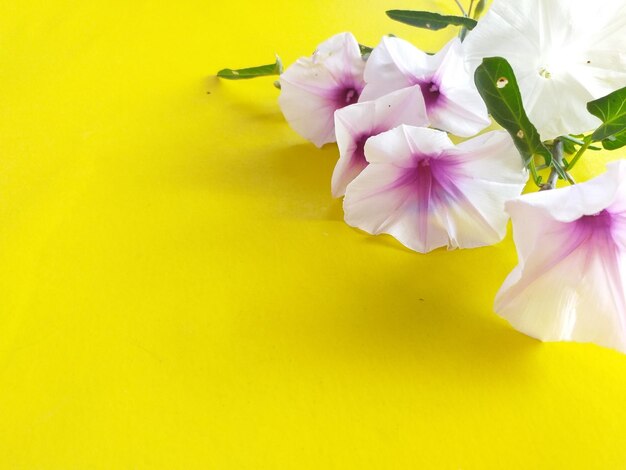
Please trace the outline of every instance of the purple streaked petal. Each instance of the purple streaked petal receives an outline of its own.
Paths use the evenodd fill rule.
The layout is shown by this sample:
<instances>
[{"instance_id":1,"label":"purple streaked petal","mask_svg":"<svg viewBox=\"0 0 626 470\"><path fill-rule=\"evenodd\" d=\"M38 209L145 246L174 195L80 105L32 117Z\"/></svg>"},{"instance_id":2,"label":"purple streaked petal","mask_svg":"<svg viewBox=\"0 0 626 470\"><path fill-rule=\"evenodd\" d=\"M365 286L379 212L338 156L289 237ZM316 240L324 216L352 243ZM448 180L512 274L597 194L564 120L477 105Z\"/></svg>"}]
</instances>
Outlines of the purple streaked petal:
<instances>
[{"instance_id":1,"label":"purple streaked petal","mask_svg":"<svg viewBox=\"0 0 626 470\"><path fill-rule=\"evenodd\" d=\"M515 327L525 333L545 341L568 341L593 342L626 352L626 331L624 327L626 304L624 297L624 254L612 241L602 216L597 221L589 222L594 216L586 216L574 222L554 222L544 235L523 268L519 267L511 274L496 298L495 310Z\"/></svg>"},{"instance_id":2,"label":"purple streaked petal","mask_svg":"<svg viewBox=\"0 0 626 470\"><path fill-rule=\"evenodd\" d=\"M371 55L365 70L366 85L361 96L361 101L372 99L394 90L409 86L419 85L423 95L428 115L433 126L460 136L468 137L476 134L490 124L486 107L465 67L461 43L458 39L451 40L443 49L433 56L428 55L401 39L385 37Z\"/></svg>"},{"instance_id":3,"label":"purple streaked petal","mask_svg":"<svg viewBox=\"0 0 626 470\"><path fill-rule=\"evenodd\" d=\"M319 147L327 143L335 141L334 122L334 111L357 102L364 86L363 75L364 65L356 39L350 33L342 33L331 38L319 46L313 56L300 58L280 76L281 90L279 104L286 119L292 128Z\"/></svg>"},{"instance_id":4,"label":"purple streaked petal","mask_svg":"<svg viewBox=\"0 0 626 470\"><path fill-rule=\"evenodd\" d=\"M417 82L421 90L426 107L426 108L431 114L434 109L440 105L442 96L440 83L433 77L428 77L427 79L423 80Z\"/></svg>"},{"instance_id":5,"label":"purple streaked petal","mask_svg":"<svg viewBox=\"0 0 626 470\"><path fill-rule=\"evenodd\" d=\"M413 168L415 164L414 155L425 155L436 156L454 148L454 145L446 133L432 129L402 125L367 141L365 149L366 158L369 163L391 164L403 168Z\"/></svg>"},{"instance_id":6,"label":"purple streaked petal","mask_svg":"<svg viewBox=\"0 0 626 470\"><path fill-rule=\"evenodd\" d=\"M506 204L512 217L515 241L518 249L519 264L507 278L496 298L494 309L520 331L546 341L566 341L592 342L626 352L626 212L623 207L626 194L623 173L626 169L626 161L608 164L606 173L590 181L570 187L523 196Z\"/></svg>"},{"instance_id":7,"label":"purple streaked petal","mask_svg":"<svg viewBox=\"0 0 626 470\"><path fill-rule=\"evenodd\" d=\"M463 137L471 137L491 124L486 106L474 84L473 76L467 73L464 61L462 43L457 39L450 41L442 54L441 61L431 80L438 85L440 97L432 108L428 109L433 126L437 127Z\"/></svg>"},{"instance_id":8,"label":"purple streaked petal","mask_svg":"<svg viewBox=\"0 0 626 470\"><path fill-rule=\"evenodd\" d=\"M442 246L452 248L482 246L499 241L504 236L507 219L504 209L504 198L518 196L523 188L526 176L520 159L515 154L519 174L510 181L483 181L478 174L472 173L471 156L452 144L445 133L430 129L402 126L369 139L365 147L366 157L371 164L348 186L344 203L346 222L373 234L390 233L406 246L420 252L427 252ZM512 146L512 142L498 139L506 147ZM480 136L483 141L488 141L490 136Z\"/></svg>"},{"instance_id":9,"label":"purple streaked petal","mask_svg":"<svg viewBox=\"0 0 626 470\"><path fill-rule=\"evenodd\" d=\"M347 186L367 165L364 150L365 143L371 137L403 124L407 124L426 127L429 123L427 118L423 99L419 88L411 87L390 94L373 101L355 104L335 112L335 127L340 156L334 171L332 181L332 192L334 197L339 197L343 195Z\"/></svg>"},{"instance_id":10,"label":"purple streaked petal","mask_svg":"<svg viewBox=\"0 0 626 470\"><path fill-rule=\"evenodd\" d=\"M430 56L403 39L385 36L371 54L367 62L364 74L366 85L361 96L360 101L367 101L376 99L389 93L427 81L435 72L439 61L437 57Z\"/></svg>"}]
</instances>

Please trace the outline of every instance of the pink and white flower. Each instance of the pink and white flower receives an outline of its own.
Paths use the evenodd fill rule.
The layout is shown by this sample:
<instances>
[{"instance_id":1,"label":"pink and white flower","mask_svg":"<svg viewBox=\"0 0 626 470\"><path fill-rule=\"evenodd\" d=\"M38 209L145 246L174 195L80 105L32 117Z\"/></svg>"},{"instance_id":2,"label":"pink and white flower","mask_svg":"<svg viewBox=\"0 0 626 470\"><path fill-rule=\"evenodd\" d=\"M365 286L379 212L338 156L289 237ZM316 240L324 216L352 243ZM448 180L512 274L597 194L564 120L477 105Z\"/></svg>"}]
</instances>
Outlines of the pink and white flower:
<instances>
[{"instance_id":1,"label":"pink and white flower","mask_svg":"<svg viewBox=\"0 0 626 470\"><path fill-rule=\"evenodd\" d=\"M344 195L347 186L368 164L365 158L364 148L367 140L371 137L392 129L402 124L425 127L429 126L424 100L419 87L415 86L388 94L377 100L354 104L335 112L335 129L340 156L332 176L332 193L334 197L340 197Z\"/></svg>"},{"instance_id":2,"label":"pink and white flower","mask_svg":"<svg viewBox=\"0 0 626 470\"><path fill-rule=\"evenodd\" d=\"M570 133L584 133L598 126L600 121L586 111L586 103L626 85L626 54L623 47L626 42L626 3L622 0L603 0L599 2L584 0L494 0L489 10L467 37L463 44L470 69L476 69L485 57L501 56L509 61L517 77L524 105L530 119L537 128L543 139L550 139Z\"/></svg>"},{"instance_id":3,"label":"pink and white flower","mask_svg":"<svg viewBox=\"0 0 626 470\"><path fill-rule=\"evenodd\" d=\"M359 101L373 100L396 90L419 84L423 94L429 119L433 127L447 131L459 136L468 137L475 135L490 124L487 109L475 86L473 78L466 70L461 41L456 37L436 54L431 56L420 50L405 40L393 37L383 37L382 41L373 51L368 59L364 74L366 84Z\"/></svg>"},{"instance_id":4,"label":"pink and white flower","mask_svg":"<svg viewBox=\"0 0 626 470\"><path fill-rule=\"evenodd\" d=\"M342 33L332 37L318 46L312 57L301 57L280 76L281 93L279 99L279 104L286 119L292 128L302 136L320 147L326 143L335 142L334 111L357 102L364 87L363 75L365 62L362 58L358 43L351 33Z\"/></svg>"},{"instance_id":5,"label":"pink and white flower","mask_svg":"<svg viewBox=\"0 0 626 470\"><path fill-rule=\"evenodd\" d=\"M495 300L495 310L517 329L529 335L545 341L566 341L591 342L626 352L626 160L608 164L607 172L592 180L569 187L525 195L507 203L506 207L511 216L519 260L519 264L506 279Z\"/></svg>"},{"instance_id":6,"label":"pink and white flower","mask_svg":"<svg viewBox=\"0 0 626 470\"><path fill-rule=\"evenodd\" d=\"M372 234L388 233L410 248L424 253L443 246L451 248L469 248L497 243L505 236L508 217L504 209L504 202L520 195L528 175L509 135L502 131L489 132L455 146L444 132L403 125L369 139L365 146L365 155L369 164L353 182L348 185L344 202L345 219L348 224Z\"/></svg>"}]
</instances>

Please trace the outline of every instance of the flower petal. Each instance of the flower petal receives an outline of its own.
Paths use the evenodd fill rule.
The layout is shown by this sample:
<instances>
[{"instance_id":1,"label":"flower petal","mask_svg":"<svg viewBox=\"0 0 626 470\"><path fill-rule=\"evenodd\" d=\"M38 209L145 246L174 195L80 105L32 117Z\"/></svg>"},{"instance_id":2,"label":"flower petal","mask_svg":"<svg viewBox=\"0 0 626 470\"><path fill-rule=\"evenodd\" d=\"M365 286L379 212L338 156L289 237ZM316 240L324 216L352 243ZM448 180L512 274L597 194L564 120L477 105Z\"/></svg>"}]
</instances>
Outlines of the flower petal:
<instances>
[{"instance_id":1,"label":"flower petal","mask_svg":"<svg viewBox=\"0 0 626 470\"><path fill-rule=\"evenodd\" d=\"M550 191L530 193L507 203L507 209L511 214L520 207L527 206L548 212L556 221L567 222L574 221L585 215L595 214L617 202L616 199L622 195L624 190L620 181L626 180L626 160L620 160L608 164L606 172L595 178L586 182Z\"/></svg>"},{"instance_id":2,"label":"flower petal","mask_svg":"<svg viewBox=\"0 0 626 470\"><path fill-rule=\"evenodd\" d=\"M586 103L626 85L626 54L621 50L626 38L626 5L620 0L603 1L601 9L595 3L584 0L527 0L515 2L504 0L494 0L490 9L463 43L469 68L474 71L485 57L501 56L509 60L518 79L524 105L531 121L535 124L542 138L549 139L565 134L586 132L598 125L600 121L586 112Z\"/></svg>"},{"instance_id":3,"label":"flower petal","mask_svg":"<svg viewBox=\"0 0 626 470\"><path fill-rule=\"evenodd\" d=\"M490 124L486 107L465 67L461 43L456 37L434 56L430 56L416 48L406 41L398 38L385 37L371 55L365 70L366 85L361 96L361 101L374 99L392 91L415 85L420 85L425 101L429 118L434 127L451 132L456 135L468 137L476 134Z\"/></svg>"},{"instance_id":4,"label":"flower petal","mask_svg":"<svg viewBox=\"0 0 626 470\"><path fill-rule=\"evenodd\" d=\"M372 51L365 67L364 76L366 84L360 98L360 102L376 99L394 91L418 84L420 79L425 79L436 70L441 57L430 56L417 48L407 41L394 37L384 36L377 47Z\"/></svg>"},{"instance_id":5,"label":"flower petal","mask_svg":"<svg viewBox=\"0 0 626 470\"><path fill-rule=\"evenodd\" d=\"M545 341L567 341L592 342L626 352L626 331L625 327L626 303L624 297L625 288L624 279L626 259L623 252L594 245L591 241L584 242L574 237L569 223L552 221L550 225L545 226L541 239L533 248L532 255L525 264L512 272L496 297L495 310L517 329L529 335Z\"/></svg>"},{"instance_id":6,"label":"flower petal","mask_svg":"<svg viewBox=\"0 0 626 470\"><path fill-rule=\"evenodd\" d=\"M444 132L429 129L401 126L367 140L365 148L366 159L371 163L347 188L344 204L346 223L373 234L384 233L391 234L407 247L420 252L427 252L442 246L467 248L497 243L504 235L508 218L504 210L504 201L521 193L527 176L509 138L498 132L478 137L479 141L455 147ZM476 170L485 169L491 165L496 166L485 172L485 179L494 174L498 176L492 180L484 179ZM483 155L476 149L487 148ZM516 175L511 168L516 166L518 171Z\"/></svg>"},{"instance_id":7,"label":"flower petal","mask_svg":"<svg viewBox=\"0 0 626 470\"><path fill-rule=\"evenodd\" d=\"M461 137L472 137L491 124L486 106L477 89L472 76L466 70L461 42L455 37L442 53L441 61L433 77L433 81L439 84L440 98L436 105L428 109L430 119L434 127L445 130Z\"/></svg>"},{"instance_id":8,"label":"flower petal","mask_svg":"<svg viewBox=\"0 0 626 470\"><path fill-rule=\"evenodd\" d=\"M365 143L369 137L374 136L403 124L418 126L428 126L429 122L427 118L425 106L421 91L418 85L400 90L384 96L376 100L355 104L339 110L335 114L335 127L340 156L334 171L332 179L332 192L334 197L344 196L347 185L367 166L364 151Z\"/></svg>"},{"instance_id":9,"label":"flower petal","mask_svg":"<svg viewBox=\"0 0 626 470\"><path fill-rule=\"evenodd\" d=\"M292 128L319 147L327 143L335 141L334 122L334 111L357 102L364 85L362 77L365 65L361 57L357 41L350 33L342 33L331 38L319 46L313 56L300 58L280 76L281 90L279 104L284 115Z\"/></svg>"},{"instance_id":10,"label":"flower petal","mask_svg":"<svg viewBox=\"0 0 626 470\"><path fill-rule=\"evenodd\" d=\"M590 181L565 188L525 195L507 203L507 209L512 217L514 238L518 252L519 264L506 279L495 300L495 310L520 331L546 341L569 341L592 342L626 352L626 183L626 160L608 164L606 173Z\"/></svg>"}]
</instances>

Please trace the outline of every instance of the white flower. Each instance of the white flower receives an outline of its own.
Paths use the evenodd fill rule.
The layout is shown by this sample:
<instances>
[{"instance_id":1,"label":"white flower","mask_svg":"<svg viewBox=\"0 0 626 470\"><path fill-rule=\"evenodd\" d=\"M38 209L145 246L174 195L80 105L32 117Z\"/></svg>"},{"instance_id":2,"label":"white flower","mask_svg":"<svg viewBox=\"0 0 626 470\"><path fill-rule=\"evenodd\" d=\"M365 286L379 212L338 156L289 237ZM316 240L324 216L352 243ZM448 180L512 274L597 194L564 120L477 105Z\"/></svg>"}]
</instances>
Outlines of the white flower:
<instances>
[{"instance_id":1,"label":"white flower","mask_svg":"<svg viewBox=\"0 0 626 470\"><path fill-rule=\"evenodd\" d=\"M280 76L281 93L279 99L279 104L286 119L293 129L306 139L310 140L318 147L335 140L333 115L336 110L357 102L364 86L363 73L365 65L357 41L351 33L342 33L332 37L318 46L312 57L303 57L299 59Z\"/></svg>"},{"instance_id":2,"label":"white flower","mask_svg":"<svg viewBox=\"0 0 626 470\"><path fill-rule=\"evenodd\" d=\"M344 202L345 219L348 224L372 234L388 233L410 248L420 252L427 252L442 246L466 248L488 245L500 241L505 235L508 216L504 209L504 202L520 195L528 176L510 137L503 131L489 132L455 146L444 132L431 129L411 127L404 125L369 139L365 146L365 154L369 164L353 182L348 185Z\"/></svg>"},{"instance_id":3,"label":"white flower","mask_svg":"<svg viewBox=\"0 0 626 470\"><path fill-rule=\"evenodd\" d=\"M340 156L332 176L332 193L334 197L342 197L345 193L346 187L367 165L364 152L365 143L371 137L392 129L402 124L427 127L429 123L422 94L418 86L414 86L388 94L376 100L355 104L339 110L335 114L335 127Z\"/></svg>"},{"instance_id":4,"label":"white flower","mask_svg":"<svg viewBox=\"0 0 626 470\"><path fill-rule=\"evenodd\" d=\"M501 56L509 61L517 77L526 111L544 140L570 133L583 133L598 126L601 122L586 111L586 103L626 85L626 3L622 0L494 0L490 10L479 22L478 26L468 35L464 45L470 68L475 69L485 57Z\"/></svg>"},{"instance_id":5,"label":"white flower","mask_svg":"<svg viewBox=\"0 0 626 470\"><path fill-rule=\"evenodd\" d=\"M506 207L511 215L519 260L519 264L510 274L496 297L495 310L517 329L531 336L547 341L567 341L592 342L626 352L626 160L608 164L607 172L592 180L569 187L525 195L507 203Z\"/></svg>"},{"instance_id":6,"label":"white flower","mask_svg":"<svg viewBox=\"0 0 626 470\"><path fill-rule=\"evenodd\" d=\"M468 137L473 136L490 124L486 107L474 84L473 78L465 68L461 42L456 38L449 42L443 49L433 56L427 54L406 41L395 37L383 37L382 41L373 51L368 59L364 74L366 85L359 101L375 99L393 91L415 85L419 85L423 93L429 119L433 127L447 131L459 136Z\"/></svg>"}]
</instances>

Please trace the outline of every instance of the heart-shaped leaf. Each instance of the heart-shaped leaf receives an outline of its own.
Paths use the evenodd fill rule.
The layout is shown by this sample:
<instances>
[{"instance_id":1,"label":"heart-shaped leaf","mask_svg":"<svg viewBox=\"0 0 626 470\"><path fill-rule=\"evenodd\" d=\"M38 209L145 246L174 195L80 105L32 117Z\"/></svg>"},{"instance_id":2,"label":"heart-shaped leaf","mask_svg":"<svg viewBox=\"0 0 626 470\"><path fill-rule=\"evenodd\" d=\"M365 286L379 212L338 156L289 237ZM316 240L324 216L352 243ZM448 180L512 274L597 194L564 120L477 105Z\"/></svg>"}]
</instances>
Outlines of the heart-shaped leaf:
<instances>
[{"instance_id":1,"label":"heart-shaped leaf","mask_svg":"<svg viewBox=\"0 0 626 470\"><path fill-rule=\"evenodd\" d=\"M626 88L622 88L613 92L608 95L588 103L587 108L590 113L602 120L603 124L595 130L591 137L593 141L602 141L604 147L608 149L615 149L626 145Z\"/></svg>"}]
</instances>

